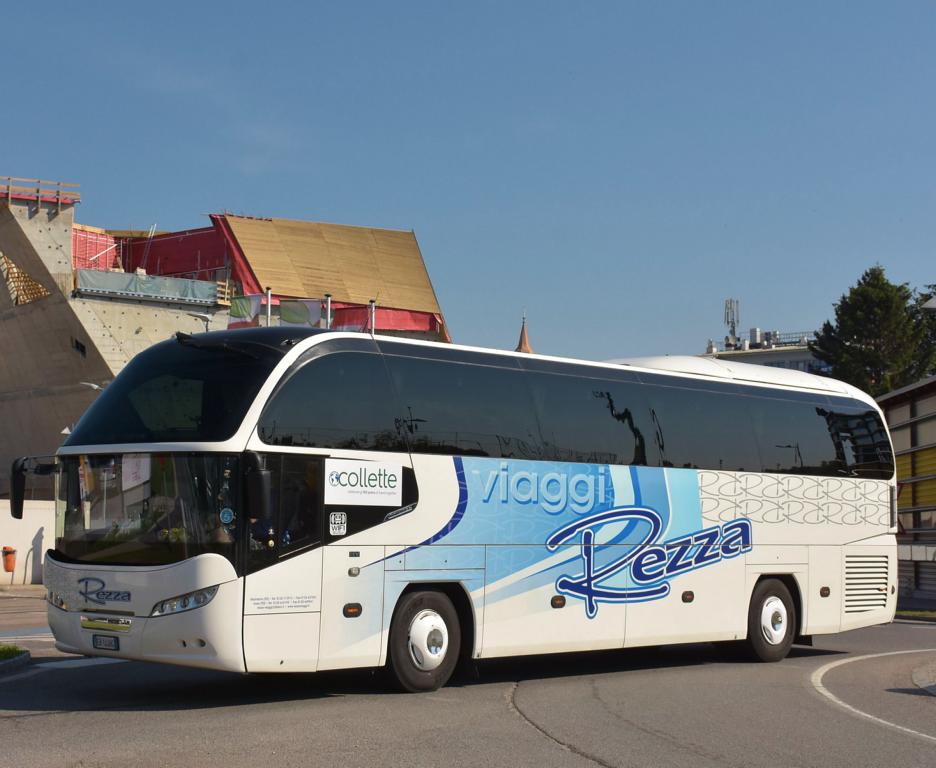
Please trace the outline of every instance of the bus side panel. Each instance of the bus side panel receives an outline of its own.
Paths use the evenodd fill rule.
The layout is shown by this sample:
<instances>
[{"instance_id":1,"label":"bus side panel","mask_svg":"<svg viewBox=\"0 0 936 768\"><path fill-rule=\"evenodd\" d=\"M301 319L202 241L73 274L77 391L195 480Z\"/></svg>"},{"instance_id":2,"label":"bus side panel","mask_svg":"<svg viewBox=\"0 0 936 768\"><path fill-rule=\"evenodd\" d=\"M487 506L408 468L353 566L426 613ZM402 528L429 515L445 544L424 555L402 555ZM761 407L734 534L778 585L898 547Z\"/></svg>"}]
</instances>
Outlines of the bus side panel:
<instances>
[{"instance_id":1,"label":"bus side panel","mask_svg":"<svg viewBox=\"0 0 936 768\"><path fill-rule=\"evenodd\" d=\"M248 672L316 671L319 642L319 612L322 607L322 548L315 549L283 560L246 576L243 625L245 662Z\"/></svg>"},{"instance_id":2,"label":"bus side panel","mask_svg":"<svg viewBox=\"0 0 936 768\"><path fill-rule=\"evenodd\" d=\"M704 521L710 523L723 522L743 517L749 519L754 526L754 545L802 546L819 545L839 545L887 533L889 529L890 503L890 485L889 481L761 473L700 470L698 474Z\"/></svg>"},{"instance_id":3,"label":"bus side panel","mask_svg":"<svg viewBox=\"0 0 936 768\"><path fill-rule=\"evenodd\" d=\"M895 538L891 534L851 544L843 548L843 599L842 630L892 622L896 611L897 552Z\"/></svg>"},{"instance_id":4,"label":"bus side panel","mask_svg":"<svg viewBox=\"0 0 936 768\"><path fill-rule=\"evenodd\" d=\"M519 546L488 546L488 573L501 573L508 569L515 574L488 585L485 597L485 629L482 658L504 656L620 648L623 644L628 606L623 603L601 603L592 617L588 616L582 601L557 594L556 577L566 571L574 572L581 559L581 549L578 545L559 547L539 572L528 573L520 566L532 560L536 548ZM620 558L629 547L609 547L604 554L609 560ZM552 600L556 596L565 600L561 607L553 607Z\"/></svg>"},{"instance_id":5,"label":"bus side panel","mask_svg":"<svg viewBox=\"0 0 936 768\"><path fill-rule=\"evenodd\" d=\"M745 589L745 557L741 556L720 562L714 567L695 570L670 581L671 592L661 600L631 604L628 608L626 647L740 639L746 636L747 596Z\"/></svg>"},{"instance_id":6,"label":"bus side panel","mask_svg":"<svg viewBox=\"0 0 936 768\"><path fill-rule=\"evenodd\" d=\"M248 672L312 672L317 670L320 613L287 613L270 615L248 615L244 617L244 646Z\"/></svg>"},{"instance_id":7,"label":"bus side panel","mask_svg":"<svg viewBox=\"0 0 936 768\"><path fill-rule=\"evenodd\" d=\"M383 630L384 546L352 546L331 544L324 547L323 584L323 598L318 670L377 666L380 662ZM353 604L361 605L361 613L356 616L345 616L346 607Z\"/></svg>"},{"instance_id":8,"label":"bus side panel","mask_svg":"<svg viewBox=\"0 0 936 768\"><path fill-rule=\"evenodd\" d=\"M662 537L666 541L672 575L667 578L668 593L656 600L635 602L628 607L626 646L633 646L732 639L744 636L747 611L744 591L745 555L742 548L722 548L724 533L719 524L730 520L706 516L700 495L700 472L691 469L672 468L658 471L662 474L671 512L669 526ZM632 588L638 587L630 570L628 583ZM684 549L678 542L687 542L691 536L693 543Z\"/></svg>"},{"instance_id":9,"label":"bus side panel","mask_svg":"<svg viewBox=\"0 0 936 768\"><path fill-rule=\"evenodd\" d=\"M801 633L807 635L839 632L841 628L843 597L842 580L843 574L842 547L833 545L827 546L810 546L808 556L809 561L808 582L803 594L804 614ZM823 597L824 588L828 588L828 595Z\"/></svg>"},{"instance_id":10,"label":"bus side panel","mask_svg":"<svg viewBox=\"0 0 936 768\"><path fill-rule=\"evenodd\" d=\"M711 523L746 517L753 525L753 550L747 557L748 596L760 576L791 575L796 579L802 602L802 634L829 633L878 624L892 620L896 597L896 542L890 527L890 481L847 477L823 477L757 473L734 473L705 470L698 472L704 521ZM829 597L821 597L822 587L829 587Z\"/></svg>"}]
</instances>

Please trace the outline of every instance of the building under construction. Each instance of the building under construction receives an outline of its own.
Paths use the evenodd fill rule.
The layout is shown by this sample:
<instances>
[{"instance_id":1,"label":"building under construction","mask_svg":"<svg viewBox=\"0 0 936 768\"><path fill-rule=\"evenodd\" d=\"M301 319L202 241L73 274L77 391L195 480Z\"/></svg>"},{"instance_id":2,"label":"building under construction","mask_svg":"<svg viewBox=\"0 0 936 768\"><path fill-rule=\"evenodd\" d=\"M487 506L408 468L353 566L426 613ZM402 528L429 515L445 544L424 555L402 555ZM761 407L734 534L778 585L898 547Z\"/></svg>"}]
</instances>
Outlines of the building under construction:
<instances>
[{"instance_id":1,"label":"building under construction","mask_svg":"<svg viewBox=\"0 0 936 768\"><path fill-rule=\"evenodd\" d=\"M330 295L332 327L363 329L370 323L369 301L376 300L375 331L439 340L448 340L443 316L413 232L215 213L204 228L173 232L108 230L76 223L75 211L81 200L78 185L0 176L0 269L5 285L0 292L0 494L8 491L7 467L15 456L51 454L101 389L141 350L179 331L190 333L229 327L232 304L251 297L255 308L269 288L275 324L281 307L300 299L311 305ZM258 322L255 315L239 318L246 324ZM309 324L320 322L313 312Z\"/></svg>"}]
</instances>

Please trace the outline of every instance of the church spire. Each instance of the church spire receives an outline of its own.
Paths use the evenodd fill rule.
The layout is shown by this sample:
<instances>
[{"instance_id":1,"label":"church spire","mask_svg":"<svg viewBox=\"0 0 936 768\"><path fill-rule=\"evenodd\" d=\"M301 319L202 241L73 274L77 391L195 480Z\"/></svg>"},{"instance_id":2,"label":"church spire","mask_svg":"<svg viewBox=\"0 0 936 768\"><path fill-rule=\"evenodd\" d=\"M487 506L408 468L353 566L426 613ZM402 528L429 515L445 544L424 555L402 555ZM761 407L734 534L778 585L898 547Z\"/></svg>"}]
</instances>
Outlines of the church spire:
<instances>
[{"instance_id":1,"label":"church spire","mask_svg":"<svg viewBox=\"0 0 936 768\"><path fill-rule=\"evenodd\" d=\"M524 312L522 319L522 321L519 341L515 351L518 352L532 354L533 350L530 344L528 337L526 325L526 317Z\"/></svg>"}]
</instances>

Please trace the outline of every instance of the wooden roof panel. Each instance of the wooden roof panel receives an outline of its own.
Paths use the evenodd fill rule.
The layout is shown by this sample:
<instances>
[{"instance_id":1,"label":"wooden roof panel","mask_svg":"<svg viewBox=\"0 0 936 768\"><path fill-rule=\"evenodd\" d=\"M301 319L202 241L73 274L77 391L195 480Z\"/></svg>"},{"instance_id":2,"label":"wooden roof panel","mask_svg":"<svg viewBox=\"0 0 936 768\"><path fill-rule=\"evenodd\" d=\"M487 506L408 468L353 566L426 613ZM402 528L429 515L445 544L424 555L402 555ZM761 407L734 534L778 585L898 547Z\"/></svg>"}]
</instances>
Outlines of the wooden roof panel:
<instances>
[{"instance_id":1,"label":"wooden roof panel","mask_svg":"<svg viewBox=\"0 0 936 768\"><path fill-rule=\"evenodd\" d=\"M282 219L262 220L227 215L226 219L246 258L261 285L271 287L276 294L317 299L330 292L334 300L363 304L376 297L379 305L441 314L424 262L413 233Z\"/></svg>"}]
</instances>

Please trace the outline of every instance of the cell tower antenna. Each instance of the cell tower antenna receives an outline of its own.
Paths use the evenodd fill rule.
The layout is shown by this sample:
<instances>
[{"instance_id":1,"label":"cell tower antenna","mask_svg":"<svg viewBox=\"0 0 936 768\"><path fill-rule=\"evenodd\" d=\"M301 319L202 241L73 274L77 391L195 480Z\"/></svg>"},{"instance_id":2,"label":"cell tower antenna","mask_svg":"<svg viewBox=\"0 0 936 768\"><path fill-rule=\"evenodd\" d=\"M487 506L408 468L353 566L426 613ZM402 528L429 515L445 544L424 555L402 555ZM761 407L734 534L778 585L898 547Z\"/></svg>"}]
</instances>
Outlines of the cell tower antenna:
<instances>
[{"instance_id":1,"label":"cell tower antenna","mask_svg":"<svg viewBox=\"0 0 936 768\"><path fill-rule=\"evenodd\" d=\"M732 349L737 348L738 341L737 334L737 326L741 323L740 314L740 300L730 298L725 300L724 307L724 323L729 328L729 333L725 340L727 349Z\"/></svg>"}]
</instances>

